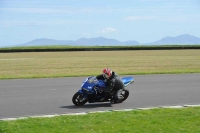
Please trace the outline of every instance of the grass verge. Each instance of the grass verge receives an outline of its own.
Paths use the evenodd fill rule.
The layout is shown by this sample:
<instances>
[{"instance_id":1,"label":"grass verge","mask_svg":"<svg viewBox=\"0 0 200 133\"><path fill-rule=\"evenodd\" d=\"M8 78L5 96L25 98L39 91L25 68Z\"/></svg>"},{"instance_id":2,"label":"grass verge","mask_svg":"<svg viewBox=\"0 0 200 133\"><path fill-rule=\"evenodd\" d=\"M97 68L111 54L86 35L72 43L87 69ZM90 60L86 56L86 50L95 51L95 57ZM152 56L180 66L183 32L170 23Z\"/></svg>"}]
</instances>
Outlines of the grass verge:
<instances>
[{"instance_id":1,"label":"grass verge","mask_svg":"<svg viewBox=\"0 0 200 133\"><path fill-rule=\"evenodd\" d=\"M35 52L13 53L0 53L0 79L23 78L41 78L62 77L79 76L83 76L96 75L100 73L104 67L110 67L119 74L122 75L147 74L161 74L184 73L200 73L200 50L144 50L136 51L138 50L120 51L93 51L55 52Z\"/></svg>"},{"instance_id":2,"label":"grass verge","mask_svg":"<svg viewBox=\"0 0 200 133\"><path fill-rule=\"evenodd\" d=\"M189 108L173 109L160 109L140 110L136 110L125 112L118 112L116 111L104 113L90 113L86 115L68 116L59 116L51 118L29 118L20 120L12 121L0 121L0 133L43 133L62 133L66 132L91 133L142 133L185 133L196 133L200 132L200 107L187 107Z\"/></svg>"}]
</instances>

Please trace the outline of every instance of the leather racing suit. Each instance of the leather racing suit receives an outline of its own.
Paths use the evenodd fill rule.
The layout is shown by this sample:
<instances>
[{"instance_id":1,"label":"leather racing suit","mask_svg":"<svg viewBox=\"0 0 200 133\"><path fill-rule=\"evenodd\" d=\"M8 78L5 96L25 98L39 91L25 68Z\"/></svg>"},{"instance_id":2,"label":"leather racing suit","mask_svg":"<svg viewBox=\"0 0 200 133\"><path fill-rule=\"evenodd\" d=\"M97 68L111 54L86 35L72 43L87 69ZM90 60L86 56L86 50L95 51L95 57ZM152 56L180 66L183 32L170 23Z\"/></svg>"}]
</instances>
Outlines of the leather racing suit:
<instances>
[{"instance_id":1,"label":"leather racing suit","mask_svg":"<svg viewBox=\"0 0 200 133\"><path fill-rule=\"evenodd\" d=\"M101 74L95 77L99 80L104 80L106 84L106 86L107 87L103 88L103 92L110 94L110 96L113 96L114 94L113 95L112 90L116 90L116 92L115 96L118 98L117 95L119 92L120 91L124 89L124 85L121 79L118 75L118 74L113 71L111 77L109 79L105 79L103 76L103 74Z\"/></svg>"}]
</instances>

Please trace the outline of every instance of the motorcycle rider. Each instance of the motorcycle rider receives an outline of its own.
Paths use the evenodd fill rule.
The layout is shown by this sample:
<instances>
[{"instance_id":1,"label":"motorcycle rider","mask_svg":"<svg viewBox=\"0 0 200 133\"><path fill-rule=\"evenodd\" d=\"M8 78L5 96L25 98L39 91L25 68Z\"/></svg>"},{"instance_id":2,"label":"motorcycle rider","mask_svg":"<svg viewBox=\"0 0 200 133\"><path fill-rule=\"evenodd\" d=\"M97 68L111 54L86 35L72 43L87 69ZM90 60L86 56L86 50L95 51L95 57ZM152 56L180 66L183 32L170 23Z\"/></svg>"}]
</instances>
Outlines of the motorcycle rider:
<instances>
[{"instance_id":1,"label":"motorcycle rider","mask_svg":"<svg viewBox=\"0 0 200 133\"><path fill-rule=\"evenodd\" d=\"M106 87L104 88L100 88L100 92L101 91L108 94L110 96L111 100L114 100L113 97L119 99L121 98L120 95L123 89L124 89L124 85L121 79L116 72L113 71L109 68L104 68L102 72L102 74L96 76L97 79L100 80L104 80L106 84ZM114 94L112 90L117 90L115 94Z\"/></svg>"}]
</instances>

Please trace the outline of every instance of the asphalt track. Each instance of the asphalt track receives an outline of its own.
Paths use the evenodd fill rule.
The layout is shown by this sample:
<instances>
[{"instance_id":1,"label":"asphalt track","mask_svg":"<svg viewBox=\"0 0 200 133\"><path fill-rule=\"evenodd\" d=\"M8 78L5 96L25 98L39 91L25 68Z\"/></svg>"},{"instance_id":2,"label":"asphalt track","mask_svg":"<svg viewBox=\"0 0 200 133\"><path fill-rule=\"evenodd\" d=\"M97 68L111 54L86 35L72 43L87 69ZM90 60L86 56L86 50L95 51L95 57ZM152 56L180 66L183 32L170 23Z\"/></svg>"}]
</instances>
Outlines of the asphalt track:
<instances>
[{"instance_id":1,"label":"asphalt track","mask_svg":"<svg viewBox=\"0 0 200 133\"><path fill-rule=\"evenodd\" d=\"M189 104L200 104L200 74L163 74L159 75L128 75L134 77L135 82L126 88L130 90L130 94L127 100L120 104L100 103L86 104L80 107L76 107L72 102L72 97L78 90L82 82L86 77L57 78L29 79L0 80L0 119L8 118L25 117L39 115L49 115L60 114L73 113L86 112L101 111L117 109L124 109L143 108L148 107L169 106Z\"/></svg>"}]
</instances>

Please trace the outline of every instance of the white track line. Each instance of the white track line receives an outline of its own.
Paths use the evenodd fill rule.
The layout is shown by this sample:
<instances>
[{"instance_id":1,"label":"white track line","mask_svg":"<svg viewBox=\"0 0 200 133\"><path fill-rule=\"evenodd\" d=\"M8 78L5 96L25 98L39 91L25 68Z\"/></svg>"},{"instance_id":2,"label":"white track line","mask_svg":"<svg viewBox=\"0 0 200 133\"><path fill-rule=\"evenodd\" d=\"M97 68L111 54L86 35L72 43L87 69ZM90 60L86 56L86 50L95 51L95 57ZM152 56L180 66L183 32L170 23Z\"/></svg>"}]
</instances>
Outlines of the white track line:
<instances>
[{"instance_id":1,"label":"white track line","mask_svg":"<svg viewBox=\"0 0 200 133\"><path fill-rule=\"evenodd\" d=\"M160 108L185 108L185 106L163 106Z\"/></svg>"},{"instance_id":2,"label":"white track line","mask_svg":"<svg viewBox=\"0 0 200 133\"><path fill-rule=\"evenodd\" d=\"M49 118L59 116L75 115L86 115L92 113L103 113L107 112L122 111L126 111L141 110L148 110L158 108L176 108L176 109L180 108L195 107L200 107L200 104L196 104L198 105L184 105L168 106L153 107L145 108L139 108L127 109L113 110L99 111L89 112L73 113L60 114L50 115L42 115L34 116L24 117L12 118L8 118L0 119L0 121L10 121L23 119L32 118Z\"/></svg>"},{"instance_id":3,"label":"white track line","mask_svg":"<svg viewBox=\"0 0 200 133\"><path fill-rule=\"evenodd\" d=\"M200 104L196 105L184 105L184 107L199 107L200 105Z\"/></svg>"}]
</instances>

